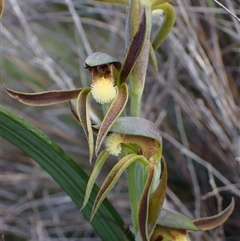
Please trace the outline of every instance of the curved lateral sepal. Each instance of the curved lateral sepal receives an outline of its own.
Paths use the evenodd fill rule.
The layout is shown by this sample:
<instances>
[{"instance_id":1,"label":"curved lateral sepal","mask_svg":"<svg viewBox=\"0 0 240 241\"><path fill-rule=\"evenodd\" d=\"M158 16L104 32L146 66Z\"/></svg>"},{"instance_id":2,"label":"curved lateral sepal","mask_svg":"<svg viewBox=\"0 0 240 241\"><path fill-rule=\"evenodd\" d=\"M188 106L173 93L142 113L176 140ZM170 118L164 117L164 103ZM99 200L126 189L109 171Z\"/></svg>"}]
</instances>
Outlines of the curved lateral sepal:
<instances>
[{"instance_id":1,"label":"curved lateral sepal","mask_svg":"<svg viewBox=\"0 0 240 241\"><path fill-rule=\"evenodd\" d=\"M205 231L208 230L213 229L219 226L225 222L229 217L232 213L234 209L235 203L235 201L233 197L230 204L226 209L223 210L223 211L216 215L204 218L200 218L200 219L193 220L193 222L195 225L195 226L199 228L199 230Z\"/></svg>"},{"instance_id":2,"label":"curved lateral sepal","mask_svg":"<svg viewBox=\"0 0 240 241\"><path fill-rule=\"evenodd\" d=\"M78 116L77 115L74 109L73 108L72 104L71 103L70 101L69 103L69 108L72 116L81 126L81 123ZM92 129L95 134L99 133L98 132L98 129L93 125L92 124Z\"/></svg>"},{"instance_id":3,"label":"curved lateral sepal","mask_svg":"<svg viewBox=\"0 0 240 241\"><path fill-rule=\"evenodd\" d=\"M141 238L142 241L149 241L148 224L148 216L149 204L149 200L150 194L149 194L154 176L156 165L155 163L150 163L148 166L149 170L148 173L148 177L145 184L141 198L140 197L138 216L138 223L139 231Z\"/></svg>"},{"instance_id":4,"label":"curved lateral sepal","mask_svg":"<svg viewBox=\"0 0 240 241\"><path fill-rule=\"evenodd\" d=\"M91 218L90 220L92 220L96 213L98 209L101 204L113 187L126 168L132 163L135 161L139 161L145 165L149 164L148 163L148 161L144 158L146 157L135 155L137 154L129 154L120 160L112 169L101 186L96 198L92 209Z\"/></svg>"},{"instance_id":5,"label":"curved lateral sepal","mask_svg":"<svg viewBox=\"0 0 240 241\"><path fill-rule=\"evenodd\" d=\"M160 182L159 183L157 187L154 191L150 196L149 204L149 208L148 225L149 235L151 235L157 223L158 217L160 213L165 197L167 185L168 172L167 171L167 165L165 160L163 156L162 155L163 165L163 171Z\"/></svg>"},{"instance_id":6,"label":"curved lateral sepal","mask_svg":"<svg viewBox=\"0 0 240 241\"><path fill-rule=\"evenodd\" d=\"M89 98L91 95L91 88L86 88L82 90L77 99L76 109L77 111L77 115L81 124L83 128L88 141L89 149L89 162L91 163L92 158L94 149L93 131L92 129L90 116L88 111L89 109Z\"/></svg>"},{"instance_id":7,"label":"curved lateral sepal","mask_svg":"<svg viewBox=\"0 0 240 241\"><path fill-rule=\"evenodd\" d=\"M80 125L81 123L78 116L73 108L71 101L69 101L69 108L72 116Z\"/></svg>"},{"instance_id":8,"label":"curved lateral sepal","mask_svg":"<svg viewBox=\"0 0 240 241\"><path fill-rule=\"evenodd\" d=\"M162 4L154 6L152 10L163 10L165 14L165 16L162 24L157 32L157 33L152 43L153 48L154 50L158 49L158 48L166 38L169 33L173 27L175 22L176 16L175 10L173 6L172 5L168 3L163 3L165 4Z\"/></svg>"},{"instance_id":9,"label":"curved lateral sepal","mask_svg":"<svg viewBox=\"0 0 240 241\"><path fill-rule=\"evenodd\" d=\"M101 124L97 137L95 149L96 155L101 145L109 130L114 123L117 118L118 118L125 107L126 104L128 99L128 88L126 84L124 82L118 90L117 95L113 101Z\"/></svg>"},{"instance_id":10,"label":"curved lateral sepal","mask_svg":"<svg viewBox=\"0 0 240 241\"><path fill-rule=\"evenodd\" d=\"M124 83L130 74L139 56L142 49L146 34L147 25L146 20L146 11L144 7L143 10L143 11L138 29L134 36L133 37L130 44L125 58L124 63L120 72L120 83Z\"/></svg>"},{"instance_id":11,"label":"curved lateral sepal","mask_svg":"<svg viewBox=\"0 0 240 241\"><path fill-rule=\"evenodd\" d=\"M15 99L24 104L34 106L45 106L59 103L71 100L77 98L79 94L82 90L82 88L79 89L66 91L67 90L56 90L43 92L33 93L27 93L15 91L4 86L5 90L9 96Z\"/></svg>"},{"instance_id":12,"label":"curved lateral sepal","mask_svg":"<svg viewBox=\"0 0 240 241\"><path fill-rule=\"evenodd\" d=\"M107 159L109 155L109 151L104 150L104 151L101 152L95 164L91 175L88 181L87 185L84 199L83 204L81 210L85 207L89 199L92 189L99 174L102 168L102 167Z\"/></svg>"}]
</instances>

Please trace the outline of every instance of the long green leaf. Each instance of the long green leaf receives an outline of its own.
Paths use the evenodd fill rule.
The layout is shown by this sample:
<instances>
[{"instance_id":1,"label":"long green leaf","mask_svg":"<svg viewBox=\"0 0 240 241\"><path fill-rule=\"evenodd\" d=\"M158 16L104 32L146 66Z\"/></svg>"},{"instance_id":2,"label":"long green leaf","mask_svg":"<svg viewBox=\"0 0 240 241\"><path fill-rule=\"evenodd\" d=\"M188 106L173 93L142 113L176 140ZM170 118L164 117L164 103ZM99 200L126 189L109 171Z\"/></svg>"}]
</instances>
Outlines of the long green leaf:
<instances>
[{"instance_id":1,"label":"long green leaf","mask_svg":"<svg viewBox=\"0 0 240 241\"><path fill-rule=\"evenodd\" d=\"M83 202L86 187L88 180L88 176L58 145L54 143L43 133L38 129L26 121L5 109L4 107L0 106L0 135L34 159L38 164L50 174L53 178L72 199L75 204L80 208ZM109 201L105 200L100 207L98 212L92 222L93 227L103 241L134 240L133 234L125 234L122 230L124 223L120 216ZM98 192L98 187L94 186L89 202L83 211L84 216L89 220L91 213L91 208Z\"/></svg>"}]
</instances>

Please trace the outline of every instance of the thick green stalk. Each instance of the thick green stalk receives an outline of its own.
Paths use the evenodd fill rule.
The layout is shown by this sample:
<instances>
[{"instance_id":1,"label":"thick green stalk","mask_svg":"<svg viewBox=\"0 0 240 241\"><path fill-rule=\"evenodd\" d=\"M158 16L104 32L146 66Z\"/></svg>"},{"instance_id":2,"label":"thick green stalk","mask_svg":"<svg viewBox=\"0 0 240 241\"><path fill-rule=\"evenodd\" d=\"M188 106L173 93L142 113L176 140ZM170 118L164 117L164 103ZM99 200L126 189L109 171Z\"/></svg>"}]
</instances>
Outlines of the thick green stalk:
<instances>
[{"instance_id":1,"label":"thick green stalk","mask_svg":"<svg viewBox=\"0 0 240 241\"><path fill-rule=\"evenodd\" d=\"M125 41L126 49L129 45L130 41L133 37L137 30L139 23L138 17L142 15L142 11L146 11L146 15L147 27L145 39L140 55L133 69L129 80L130 82L130 115L136 117L140 116L141 108L141 99L144 87L148 62L149 54L150 40L151 24L151 4L149 0L131 0L130 7L127 20L126 31L126 37ZM139 187L136 176L136 165L140 165L137 163L132 163L127 169L127 173L129 194L131 209L132 220L135 233L136 234L138 230L138 221L137 223L139 200L138 192Z\"/></svg>"}]
</instances>

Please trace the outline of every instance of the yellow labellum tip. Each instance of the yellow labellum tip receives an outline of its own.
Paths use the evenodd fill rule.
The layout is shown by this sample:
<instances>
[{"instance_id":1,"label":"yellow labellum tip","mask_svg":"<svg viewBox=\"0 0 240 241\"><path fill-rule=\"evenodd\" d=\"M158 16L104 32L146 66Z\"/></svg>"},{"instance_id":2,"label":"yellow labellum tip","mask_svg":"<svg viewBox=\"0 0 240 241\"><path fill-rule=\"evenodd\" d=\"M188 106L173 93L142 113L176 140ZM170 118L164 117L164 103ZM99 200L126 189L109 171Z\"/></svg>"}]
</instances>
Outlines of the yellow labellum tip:
<instances>
[{"instance_id":1,"label":"yellow labellum tip","mask_svg":"<svg viewBox=\"0 0 240 241\"><path fill-rule=\"evenodd\" d=\"M111 134L111 135L107 137L106 144L106 148L110 153L111 154L115 156L117 156L121 153L122 147L121 149L121 145L123 138L121 134L112 133L114 134Z\"/></svg>"},{"instance_id":2,"label":"yellow labellum tip","mask_svg":"<svg viewBox=\"0 0 240 241\"><path fill-rule=\"evenodd\" d=\"M114 86L114 81L112 78L108 78L102 77L94 81L91 86L91 89L93 97L98 103L102 104L111 102L115 97L117 92L115 87Z\"/></svg>"}]
</instances>

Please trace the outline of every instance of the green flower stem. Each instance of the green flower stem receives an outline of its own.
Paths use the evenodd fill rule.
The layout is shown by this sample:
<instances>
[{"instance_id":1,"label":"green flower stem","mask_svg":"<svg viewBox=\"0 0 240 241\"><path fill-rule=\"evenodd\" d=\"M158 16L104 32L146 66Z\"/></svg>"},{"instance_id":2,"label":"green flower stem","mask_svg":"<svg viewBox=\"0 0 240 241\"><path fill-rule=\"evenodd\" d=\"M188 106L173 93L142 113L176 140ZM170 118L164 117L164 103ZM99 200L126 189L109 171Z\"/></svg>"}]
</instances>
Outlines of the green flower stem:
<instances>
[{"instance_id":1,"label":"green flower stem","mask_svg":"<svg viewBox=\"0 0 240 241\"><path fill-rule=\"evenodd\" d=\"M141 96L143 95L139 95L139 90L136 94L134 90L135 89L133 85L130 86L132 86L131 89L130 93L131 97L130 108L130 116L140 117L138 116L140 116L141 108Z\"/></svg>"},{"instance_id":2,"label":"green flower stem","mask_svg":"<svg viewBox=\"0 0 240 241\"><path fill-rule=\"evenodd\" d=\"M130 87L130 116L139 117L141 112L141 99L144 87L148 63L150 42L150 36L151 28L152 24L151 1L147 0L131 0L130 7L128 15L127 23L125 44L127 49L130 42L137 30L139 22L138 16L141 16L141 11L146 11L146 17L147 27L146 31L145 40L139 57L132 71L131 75L129 79ZM133 163L128 167L126 173L127 173L129 196L130 200L132 220L135 234L137 234L138 230L138 220L137 222L138 214L139 198L138 193L140 188L141 188L138 184L136 176L136 166L139 163ZM144 176L140 178L143 180Z\"/></svg>"}]
</instances>

